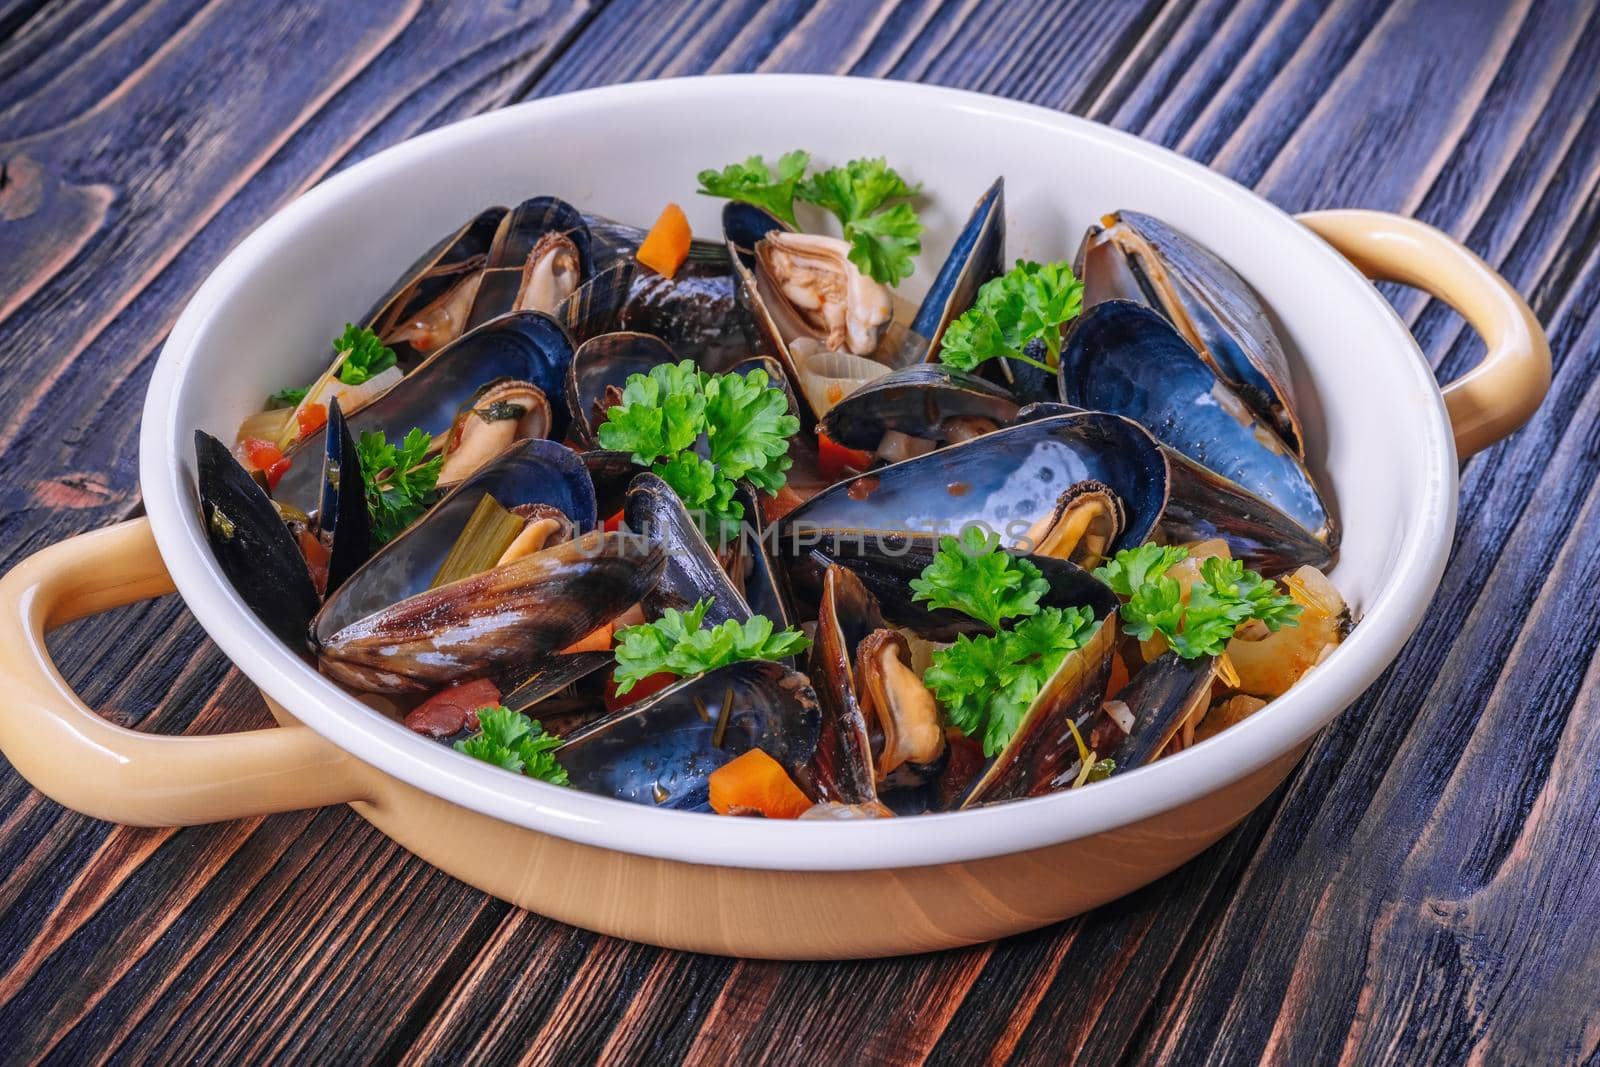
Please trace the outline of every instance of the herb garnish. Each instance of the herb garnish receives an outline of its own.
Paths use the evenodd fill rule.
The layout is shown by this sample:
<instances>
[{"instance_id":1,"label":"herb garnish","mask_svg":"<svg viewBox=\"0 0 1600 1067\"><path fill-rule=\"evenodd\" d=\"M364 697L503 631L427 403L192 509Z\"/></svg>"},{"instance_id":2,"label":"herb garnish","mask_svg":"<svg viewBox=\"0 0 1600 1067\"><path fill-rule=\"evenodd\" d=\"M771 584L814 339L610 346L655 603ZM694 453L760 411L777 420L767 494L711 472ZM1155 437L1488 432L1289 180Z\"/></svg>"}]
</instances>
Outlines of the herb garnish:
<instances>
[{"instance_id":1,"label":"herb garnish","mask_svg":"<svg viewBox=\"0 0 1600 1067\"><path fill-rule=\"evenodd\" d=\"M546 734L540 722L501 706L479 708L476 712L481 732L454 744L457 751L509 771L563 786L570 785L567 770L555 759L554 750L560 747L561 739Z\"/></svg>"},{"instance_id":2,"label":"herb garnish","mask_svg":"<svg viewBox=\"0 0 1600 1067\"><path fill-rule=\"evenodd\" d=\"M742 505L733 498L735 483L742 479L764 493L775 494L784 484L792 461L788 454L789 438L800 429L798 419L788 413L788 400L781 389L770 386L766 372L757 369L745 374L706 374L687 359L675 365L664 364L628 378L621 402L609 408L597 435L603 448L628 452L636 464L649 468L671 486L690 511L701 517L708 536L733 537L744 515Z\"/></svg>"},{"instance_id":3,"label":"herb garnish","mask_svg":"<svg viewBox=\"0 0 1600 1067\"><path fill-rule=\"evenodd\" d=\"M307 394L309 389L302 387L288 387L270 395L267 401L266 409L271 410L297 407Z\"/></svg>"},{"instance_id":4,"label":"herb garnish","mask_svg":"<svg viewBox=\"0 0 1600 1067\"><path fill-rule=\"evenodd\" d=\"M1122 551L1093 573L1126 600L1119 610L1126 631L1143 641L1159 633L1173 650L1186 659L1221 654L1239 626L1256 619L1274 632L1286 625L1295 625L1302 608L1290 597L1277 592L1276 583L1244 568L1243 562L1210 556L1199 563L1199 579L1191 584L1186 601L1180 583L1166 572L1189 556L1186 548L1149 543Z\"/></svg>"},{"instance_id":5,"label":"herb garnish","mask_svg":"<svg viewBox=\"0 0 1600 1067\"><path fill-rule=\"evenodd\" d=\"M428 457L431 435L414 427L403 439L399 446L389 444L381 431L362 432L357 447L375 544L387 543L418 518L431 503L443 461L442 456Z\"/></svg>"},{"instance_id":6,"label":"herb garnish","mask_svg":"<svg viewBox=\"0 0 1600 1067\"><path fill-rule=\"evenodd\" d=\"M952 646L932 653L932 663L922 678L943 707L950 723L980 741L986 756L995 756L1010 741L1028 708L1068 654L1082 645L1096 626L1093 610L1086 607L1040 608L1038 601L1049 589L1037 566L1000 548L998 535L969 525L956 537L944 536L934 559L911 584L916 599L936 608L953 608L986 623L997 632L990 635L960 636ZM1003 630L1004 621L1019 617L1020 621Z\"/></svg>"},{"instance_id":7,"label":"herb garnish","mask_svg":"<svg viewBox=\"0 0 1600 1067\"><path fill-rule=\"evenodd\" d=\"M702 628L710 600L702 600L686 613L669 608L654 622L624 628L616 631L614 652L617 665L613 675L617 695L624 695L639 681L658 672L684 677L699 674L722 666L751 659L780 659L804 651L811 643L798 629L790 628L775 633L772 620L759 614L742 623L729 619L711 628Z\"/></svg>"},{"instance_id":8,"label":"herb garnish","mask_svg":"<svg viewBox=\"0 0 1600 1067\"><path fill-rule=\"evenodd\" d=\"M372 330L347 323L344 332L334 344L335 352L342 360L338 374L340 382L347 385L359 385L396 364L396 356Z\"/></svg>"},{"instance_id":9,"label":"herb garnish","mask_svg":"<svg viewBox=\"0 0 1600 1067\"><path fill-rule=\"evenodd\" d=\"M911 259L921 251L920 236L924 228L908 200L918 194L921 187L907 183L883 158L862 158L801 178L810 160L809 153L797 150L779 157L776 172L758 155L719 170L702 170L698 176L701 194L729 198L757 205L795 227L793 202L797 199L820 206L838 217L850 249L849 258L859 269L881 283L896 285L915 270Z\"/></svg>"},{"instance_id":10,"label":"herb garnish","mask_svg":"<svg viewBox=\"0 0 1600 1067\"><path fill-rule=\"evenodd\" d=\"M1066 262L1045 264L1019 260L1013 269L983 285L972 307L949 325L943 335L938 360L959 370L971 371L987 359L1004 356L1055 374L1062 342L1061 327L1076 318L1081 308L1083 286ZM1025 353L1030 341L1040 341L1048 354L1043 362Z\"/></svg>"}]
</instances>

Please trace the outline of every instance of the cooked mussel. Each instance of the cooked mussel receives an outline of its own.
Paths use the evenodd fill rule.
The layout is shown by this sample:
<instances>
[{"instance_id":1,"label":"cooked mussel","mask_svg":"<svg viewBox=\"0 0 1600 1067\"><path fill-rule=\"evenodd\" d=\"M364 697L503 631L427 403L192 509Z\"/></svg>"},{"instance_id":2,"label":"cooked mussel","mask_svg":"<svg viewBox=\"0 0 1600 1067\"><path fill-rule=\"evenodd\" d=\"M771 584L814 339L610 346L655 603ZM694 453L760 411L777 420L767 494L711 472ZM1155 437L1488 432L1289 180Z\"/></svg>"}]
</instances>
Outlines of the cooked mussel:
<instances>
[{"instance_id":1,"label":"cooked mussel","mask_svg":"<svg viewBox=\"0 0 1600 1067\"><path fill-rule=\"evenodd\" d=\"M1106 301L1083 313L1063 344L1060 369L1061 397L1069 404L1123 415L1143 425L1162 443L1281 512L1317 540L1335 546L1338 536L1313 480L1293 450L1240 399L1158 311L1127 301Z\"/></svg>"},{"instance_id":2,"label":"cooked mussel","mask_svg":"<svg viewBox=\"0 0 1600 1067\"><path fill-rule=\"evenodd\" d=\"M549 545L550 533L565 527L592 531L595 519L593 492L583 465L574 452L552 442L526 439L454 489L431 512L382 549L327 600L312 627L324 670L346 684L380 693L435 689L461 678L535 666L637 603L655 582L665 561L661 547L633 534L590 532ZM523 534L540 534L532 545L521 534L494 567L462 578L435 585L467 522L487 497L529 518ZM546 516L553 512L565 518L565 524L552 524Z\"/></svg>"},{"instance_id":3,"label":"cooked mussel","mask_svg":"<svg viewBox=\"0 0 1600 1067\"><path fill-rule=\"evenodd\" d=\"M432 352L463 334L479 289L485 260L508 209L494 206L482 212L426 252L399 279L393 288L379 300L365 322L396 355L400 367L408 372Z\"/></svg>"},{"instance_id":4,"label":"cooked mussel","mask_svg":"<svg viewBox=\"0 0 1600 1067\"><path fill-rule=\"evenodd\" d=\"M1076 272L1084 283L1084 310L1108 300L1130 300L1150 306L1161 312L1225 383L1272 426L1283 440L1303 458L1303 444L1287 357L1263 305L1248 284L1225 262L1201 245L1153 216L1122 210L1107 216L1089 229L1077 253Z\"/></svg>"},{"instance_id":5,"label":"cooked mussel","mask_svg":"<svg viewBox=\"0 0 1600 1067\"><path fill-rule=\"evenodd\" d=\"M470 332L434 354L391 389L346 418L351 435L357 438L366 431L382 431L394 442L415 427L433 435L442 447L453 446L447 433L466 412L478 412L478 422L493 422L516 413L516 426L537 407L548 401L548 435L558 439L566 432L567 416L563 388L573 349L556 321L534 311L505 316ZM326 438L325 426L300 441L288 454L293 463L274 491L274 498L307 511L318 506L320 462L303 462L301 457L322 457ZM486 405L482 402L487 388L516 382L528 404ZM528 390L530 386L542 395L535 403Z\"/></svg>"},{"instance_id":6,"label":"cooked mussel","mask_svg":"<svg viewBox=\"0 0 1600 1067\"><path fill-rule=\"evenodd\" d=\"M1022 423L843 481L807 501L784 519L779 551L790 552L793 542L831 533L859 533L871 539L887 532L924 535L953 532L977 524L999 534L1004 544L1036 552L1045 545L1055 554L1092 567L1105 555L1148 540L1167 502L1167 467L1153 439L1134 423L1113 415L1089 412ZM1114 527L1084 522L1083 509L1110 495L1116 502Z\"/></svg>"},{"instance_id":7,"label":"cooked mussel","mask_svg":"<svg viewBox=\"0 0 1600 1067\"><path fill-rule=\"evenodd\" d=\"M712 601L705 620L708 626L731 620L742 622L752 617L751 610L730 579L717 553L712 549L674 491L658 476L644 471L633 478L627 491L624 518L628 529L646 538L662 552L665 562L660 578L641 601L646 614L653 618L668 608L687 611L703 598Z\"/></svg>"},{"instance_id":8,"label":"cooked mussel","mask_svg":"<svg viewBox=\"0 0 1600 1067\"><path fill-rule=\"evenodd\" d=\"M1170 650L1140 668L1107 706L1091 716L1083 732L1099 759L1111 759L1117 774L1153 761L1169 744L1188 720L1197 720L1207 710L1216 673L1216 661L1212 656L1185 660ZM1058 782L1058 786L1070 783L1070 777Z\"/></svg>"},{"instance_id":9,"label":"cooked mussel","mask_svg":"<svg viewBox=\"0 0 1600 1067\"><path fill-rule=\"evenodd\" d=\"M355 444L346 426L338 399L334 397L329 405L318 521L319 532L328 543L329 555L324 595L335 590L372 555L371 521L366 498L366 486Z\"/></svg>"},{"instance_id":10,"label":"cooked mussel","mask_svg":"<svg viewBox=\"0 0 1600 1067\"><path fill-rule=\"evenodd\" d=\"M752 748L761 748L786 768L793 778L802 779L817 742L819 716L817 699L806 676L774 662L756 660L726 666L680 682L581 728L568 737L556 754L575 788L640 804L690 811L709 811L709 775L718 767Z\"/></svg>"},{"instance_id":11,"label":"cooked mussel","mask_svg":"<svg viewBox=\"0 0 1600 1067\"><path fill-rule=\"evenodd\" d=\"M579 346L568 368L565 393L567 405L572 414L571 434L583 447L594 448L598 443L598 431L610 408L620 403L628 378L635 374L647 374L657 365L678 363L678 356L667 343L653 335L628 331L615 331L594 336Z\"/></svg>"},{"instance_id":12,"label":"cooked mussel","mask_svg":"<svg viewBox=\"0 0 1600 1067\"><path fill-rule=\"evenodd\" d=\"M848 448L877 453L890 462L977 437L1013 422L1019 406L1003 388L980 377L936 364L917 364L889 373L865 384L834 405L822 421L822 430L833 441Z\"/></svg>"},{"instance_id":13,"label":"cooked mussel","mask_svg":"<svg viewBox=\"0 0 1600 1067\"><path fill-rule=\"evenodd\" d=\"M556 197L544 196L528 199L504 215L485 258L482 278L467 320L468 329L478 327L500 316L518 311L534 311L551 314L594 273L589 234L582 217L573 206Z\"/></svg>"},{"instance_id":14,"label":"cooked mussel","mask_svg":"<svg viewBox=\"0 0 1600 1067\"><path fill-rule=\"evenodd\" d=\"M274 634L295 650L307 649L309 623L318 610L319 598L301 549L264 489L239 463L225 444L199 429L195 433L197 478L203 525L218 564L244 602Z\"/></svg>"}]
</instances>

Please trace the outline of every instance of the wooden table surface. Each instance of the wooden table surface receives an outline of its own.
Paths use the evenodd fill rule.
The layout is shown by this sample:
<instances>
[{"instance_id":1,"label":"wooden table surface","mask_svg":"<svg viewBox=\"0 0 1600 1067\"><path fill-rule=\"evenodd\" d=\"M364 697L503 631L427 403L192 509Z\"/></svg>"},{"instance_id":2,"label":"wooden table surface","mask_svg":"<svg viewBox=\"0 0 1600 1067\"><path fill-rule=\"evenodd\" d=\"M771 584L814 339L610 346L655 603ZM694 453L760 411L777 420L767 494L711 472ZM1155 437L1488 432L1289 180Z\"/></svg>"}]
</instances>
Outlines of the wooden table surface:
<instances>
[{"instance_id":1,"label":"wooden table surface","mask_svg":"<svg viewBox=\"0 0 1600 1067\"><path fill-rule=\"evenodd\" d=\"M0 563L137 512L136 437L144 391L162 338L190 294L230 247L295 194L338 169L423 130L514 101L624 80L719 71L824 71L965 86L1088 116L1180 150L1294 210L1358 205L1415 214L1466 241L1526 293L1551 335L1557 369L1549 400L1526 430L1467 464L1453 563L1419 633L1375 688L1321 737L1286 786L1225 841L1164 880L1079 920L962 952L857 964L788 965L696 957L615 941L511 909L415 860L344 808L182 830L121 829L67 812L0 769L0 1058L143 1061L591 1060L1174 1061L1593 1063L1600 1059L1600 666L1600 493L1600 318L1600 13L1586 0L1101 0L1040 4L988 0L498 3L211 0L0 0ZM265 708L173 597L74 624L53 641L68 678L114 721L168 734L266 725ZM1482 345L1443 307L1396 289L1395 303L1446 380L1476 361Z\"/></svg>"}]
</instances>

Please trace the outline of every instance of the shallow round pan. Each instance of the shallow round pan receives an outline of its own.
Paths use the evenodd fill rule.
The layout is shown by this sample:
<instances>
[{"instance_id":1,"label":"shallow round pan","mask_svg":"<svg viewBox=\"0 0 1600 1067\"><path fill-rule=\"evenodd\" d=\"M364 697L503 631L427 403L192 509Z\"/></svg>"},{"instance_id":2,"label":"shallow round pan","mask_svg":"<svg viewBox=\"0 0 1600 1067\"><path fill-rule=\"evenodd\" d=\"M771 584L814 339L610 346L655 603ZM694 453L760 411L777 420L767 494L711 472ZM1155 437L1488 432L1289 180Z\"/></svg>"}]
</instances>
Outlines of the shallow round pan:
<instances>
[{"instance_id":1,"label":"shallow round pan","mask_svg":"<svg viewBox=\"0 0 1600 1067\"><path fill-rule=\"evenodd\" d=\"M102 818L141 825L187 824L346 802L416 854L490 893L562 920L628 938L710 952L796 958L874 956L965 944L1042 925L1100 904L1169 872L1235 826L1287 774L1313 735L1352 702L1397 654L1429 603L1453 537L1458 459L1506 435L1529 416L1548 384L1549 351L1525 304L1480 260L1437 230L1372 212L1325 212L1297 220L1202 166L1103 126L1030 106L952 90L852 79L757 75L642 83L541 100L461 122L394 147L326 181L279 212L229 255L191 300L168 340L146 397L140 463L147 517L42 550L0 581L0 669L10 696L0 714L0 748L24 776L61 803ZM483 206L548 193L618 218L647 224L668 200L682 204L699 234L716 234L720 202L694 195L696 171L759 152L771 156L798 146L827 163L881 153L930 192L924 252L905 295L918 297L976 198L1002 173L1007 182L1009 257L1069 259L1087 225L1116 208L1154 213L1214 249L1256 287L1283 331L1303 405L1308 453L1345 531L1335 581L1361 618L1350 639L1289 693L1238 727L1153 765L1081 790L977 811L860 823L772 823L652 810L509 775L405 730L318 675L259 625L215 565L200 525L189 444L197 427L226 438L263 394L319 372L329 339L425 247ZM79 702L50 664L42 633L64 621L176 588L213 640L264 693L279 728L207 738L163 738L116 728ZM1423 287L1459 309L1489 343L1485 363L1442 393L1412 337L1362 273Z\"/></svg>"}]
</instances>

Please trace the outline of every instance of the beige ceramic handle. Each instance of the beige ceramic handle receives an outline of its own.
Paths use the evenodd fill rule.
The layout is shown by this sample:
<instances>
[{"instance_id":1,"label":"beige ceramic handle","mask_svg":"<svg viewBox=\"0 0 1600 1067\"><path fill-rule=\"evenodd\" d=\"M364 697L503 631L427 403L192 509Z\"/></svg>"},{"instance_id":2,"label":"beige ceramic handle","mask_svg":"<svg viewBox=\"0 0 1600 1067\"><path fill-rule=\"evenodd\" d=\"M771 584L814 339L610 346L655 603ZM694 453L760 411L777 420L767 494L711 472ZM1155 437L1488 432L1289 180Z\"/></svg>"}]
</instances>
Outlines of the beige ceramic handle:
<instances>
[{"instance_id":1,"label":"beige ceramic handle","mask_svg":"<svg viewBox=\"0 0 1600 1067\"><path fill-rule=\"evenodd\" d=\"M1548 391L1551 379L1551 357L1545 334L1525 301L1506 280L1468 248L1432 226L1402 216L1371 210L1333 210L1299 214L1298 220L1318 234L1371 279L1398 282L1426 291L1456 309L1485 341L1488 353L1478 365L1442 390L1453 427L1458 456L1463 460L1507 436L1530 418Z\"/></svg>"},{"instance_id":2,"label":"beige ceramic handle","mask_svg":"<svg viewBox=\"0 0 1600 1067\"><path fill-rule=\"evenodd\" d=\"M44 640L44 633L74 619L175 591L145 518L68 539L28 557L0 581L0 750L30 783L67 807L105 820L144 826L186 825L307 808L362 799L358 762L305 727L297 726L210 736L161 737L122 728L103 719L79 700L54 666Z\"/></svg>"}]
</instances>

